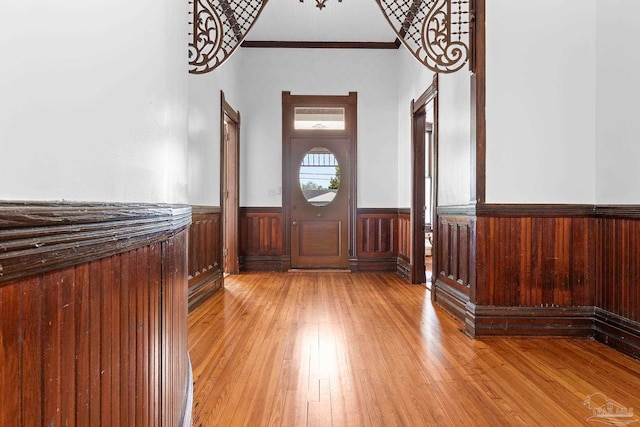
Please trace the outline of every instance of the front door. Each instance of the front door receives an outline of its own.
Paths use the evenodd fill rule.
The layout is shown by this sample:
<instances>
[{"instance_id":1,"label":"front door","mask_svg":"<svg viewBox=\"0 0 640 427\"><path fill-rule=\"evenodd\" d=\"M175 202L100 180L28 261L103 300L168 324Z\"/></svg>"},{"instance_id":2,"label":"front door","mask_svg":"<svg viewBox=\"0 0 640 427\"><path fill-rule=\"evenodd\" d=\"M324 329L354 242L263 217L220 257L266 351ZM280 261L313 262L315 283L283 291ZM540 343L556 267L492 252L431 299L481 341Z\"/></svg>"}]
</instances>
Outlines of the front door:
<instances>
[{"instance_id":1,"label":"front door","mask_svg":"<svg viewBox=\"0 0 640 427\"><path fill-rule=\"evenodd\" d=\"M290 183L291 193L291 268L348 268L349 190L351 173L348 166L349 142L347 138L315 138L292 138L291 143L291 159L293 172Z\"/></svg>"},{"instance_id":2,"label":"front door","mask_svg":"<svg viewBox=\"0 0 640 427\"><path fill-rule=\"evenodd\" d=\"M288 92L283 92L283 247L282 268L287 269L305 269L310 268L347 269L354 257L356 182L355 172L356 164L357 94L353 91L347 96L326 96L292 95Z\"/></svg>"}]
</instances>

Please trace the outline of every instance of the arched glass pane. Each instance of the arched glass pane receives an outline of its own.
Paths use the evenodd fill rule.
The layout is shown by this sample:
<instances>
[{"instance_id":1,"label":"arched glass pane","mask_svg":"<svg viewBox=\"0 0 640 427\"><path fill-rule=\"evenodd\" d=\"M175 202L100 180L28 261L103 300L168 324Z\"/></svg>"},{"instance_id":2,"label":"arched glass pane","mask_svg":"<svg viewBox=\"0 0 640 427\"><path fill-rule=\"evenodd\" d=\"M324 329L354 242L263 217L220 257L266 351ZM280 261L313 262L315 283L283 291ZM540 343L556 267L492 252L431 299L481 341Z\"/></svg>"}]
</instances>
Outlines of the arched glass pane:
<instances>
[{"instance_id":1,"label":"arched glass pane","mask_svg":"<svg viewBox=\"0 0 640 427\"><path fill-rule=\"evenodd\" d=\"M301 163L299 174L299 180L301 189L306 200L311 204L315 206L324 206L332 202L338 192L340 184L340 168L337 160L335 156L331 151L324 147L315 147L306 154Z\"/></svg>"}]
</instances>

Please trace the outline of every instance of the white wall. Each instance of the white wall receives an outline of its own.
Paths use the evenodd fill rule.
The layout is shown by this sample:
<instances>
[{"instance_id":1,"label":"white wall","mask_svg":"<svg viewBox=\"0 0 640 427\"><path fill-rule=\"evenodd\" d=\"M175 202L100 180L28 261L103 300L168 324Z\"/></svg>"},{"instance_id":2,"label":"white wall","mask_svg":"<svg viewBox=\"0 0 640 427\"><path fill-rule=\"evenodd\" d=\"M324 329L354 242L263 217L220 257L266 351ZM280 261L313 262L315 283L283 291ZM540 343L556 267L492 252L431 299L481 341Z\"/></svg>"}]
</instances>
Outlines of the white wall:
<instances>
[{"instance_id":1,"label":"white wall","mask_svg":"<svg viewBox=\"0 0 640 427\"><path fill-rule=\"evenodd\" d=\"M242 117L240 206L281 206L281 195L270 196L269 190L276 190L282 186L282 151L281 110L282 91L290 91L295 95L346 95L351 91L358 91L358 160L357 165L358 207L396 207L398 182L397 159L397 71L396 50L294 49L243 49L241 61L241 78L240 85L243 98L240 105Z\"/></svg>"},{"instance_id":2,"label":"white wall","mask_svg":"<svg viewBox=\"0 0 640 427\"><path fill-rule=\"evenodd\" d=\"M638 76L640 61L635 43L638 39L638 16L640 16L640 3L636 0L597 0L597 7L597 195L597 204L640 204L640 168L638 164L640 157L640 80Z\"/></svg>"},{"instance_id":3,"label":"white wall","mask_svg":"<svg viewBox=\"0 0 640 427\"><path fill-rule=\"evenodd\" d=\"M471 183L470 179L471 155L470 79L468 71L460 71L453 74L439 74L438 87L438 202L438 206L457 205L467 205L470 201L470 195Z\"/></svg>"},{"instance_id":4,"label":"white wall","mask_svg":"<svg viewBox=\"0 0 640 427\"><path fill-rule=\"evenodd\" d=\"M496 203L595 203L596 97L594 88L596 84L596 0L487 0L486 41L487 60L486 105L487 131L486 162L486 201Z\"/></svg>"},{"instance_id":5,"label":"white wall","mask_svg":"<svg viewBox=\"0 0 640 427\"><path fill-rule=\"evenodd\" d=\"M0 3L0 100L0 200L61 200L139 202L186 202L187 95L186 24L180 17L186 16L188 4L169 0L109 0L52 2L43 0L7 2Z\"/></svg>"},{"instance_id":6,"label":"white wall","mask_svg":"<svg viewBox=\"0 0 640 427\"><path fill-rule=\"evenodd\" d=\"M240 110L240 90L237 84L240 78L242 49L239 49L222 65L217 69L206 74L189 76L189 139L188 162L188 200L191 205L220 206L220 156L221 152L220 141L221 100L220 91L224 91L225 99L235 110ZM243 131L241 128L241 139Z\"/></svg>"},{"instance_id":7,"label":"white wall","mask_svg":"<svg viewBox=\"0 0 640 427\"><path fill-rule=\"evenodd\" d=\"M398 132L398 208L408 208L411 204L411 185L412 181L411 158L411 116L410 107L411 101L416 99L426 91L432 83L434 73L417 61L405 47L401 45L396 54L399 69L398 76L398 102L397 106Z\"/></svg>"}]
</instances>

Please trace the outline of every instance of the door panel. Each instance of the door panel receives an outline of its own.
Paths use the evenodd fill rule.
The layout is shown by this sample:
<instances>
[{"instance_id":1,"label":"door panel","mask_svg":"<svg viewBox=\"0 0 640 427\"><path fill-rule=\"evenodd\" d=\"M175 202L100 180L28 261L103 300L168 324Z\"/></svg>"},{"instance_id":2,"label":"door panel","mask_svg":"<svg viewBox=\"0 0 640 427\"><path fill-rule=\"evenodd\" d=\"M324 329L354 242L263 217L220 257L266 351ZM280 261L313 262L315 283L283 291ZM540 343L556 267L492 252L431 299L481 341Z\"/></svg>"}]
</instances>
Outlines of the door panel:
<instances>
[{"instance_id":1,"label":"door panel","mask_svg":"<svg viewBox=\"0 0 640 427\"><path fill-rule=\"evenodd\" d=\"M349 193L351 174L348 160L349 150L349 139L342 137L309 137L307 138L291 138L291 201L291 268L348 268ZM311 190L319 193L305 196L301 183L300 174L304 164L308 166L309 162L307 155L311 152L320 155L328 152L332 153L339 166L339 172L332 179L338 177L339 187L333 196L326 199L327 183L324 184L324 190ZM326 176L322 179L328 180L325 172L310 176ZM318 200L326 200L323 202L314 202Z\"/></svg>"},{"instance_id":2,"label":"door panel","mask_svg":"<svg viewBox=\"0 0 640 427\"><path fill-rule=\"evenodd\" d=\"M306 221L299 220L297 227L300 229L298 234L299 238L298 244L299 250L299 256L328 256L339 257L341 253L340 249L340 235L341 221Z\"/></svg>"}]
</instances>

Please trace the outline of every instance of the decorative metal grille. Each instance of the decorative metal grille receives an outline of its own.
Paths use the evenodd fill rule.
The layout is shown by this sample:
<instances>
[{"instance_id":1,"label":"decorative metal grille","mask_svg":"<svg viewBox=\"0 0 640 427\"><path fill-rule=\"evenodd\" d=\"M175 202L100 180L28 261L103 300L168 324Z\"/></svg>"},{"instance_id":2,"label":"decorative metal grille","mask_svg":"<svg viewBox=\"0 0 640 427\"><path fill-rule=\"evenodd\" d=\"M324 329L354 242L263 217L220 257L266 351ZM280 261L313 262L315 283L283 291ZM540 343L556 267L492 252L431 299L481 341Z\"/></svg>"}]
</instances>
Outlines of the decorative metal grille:
<instances>
[{"instance_id":1,"label":"decorative metal grille","mask_svg":"<svg viewBox=\"0 0 640 427\"><path fill-rule=\"evenodd\" d=\"M469 58L469 41L471 21L470 0L376 0L391 25L401 41L412 53L416 59L435 72L452 73L462 68L467 62Z\"/></svg>"},{"instance_id":2,"label":"decorative metal grille","mask_svg":"<svg viewBox=\"0 0 640 427\"><path fill-rule=\"evenodd\" d=\"M189 12L192 16L192 41L189 45L189 55L190 73L200 74L209 72L221 65L234 51L242 42L250 29L262 11L268 0L192 0L193 9Z\"/></svg>"},{"instance_id":3,"label":"decorative metal grille","mask_svg":"<svg viewBox=\"0 0 640 427\"><path fill-rule=\"evenodd\" d=\"M417 60L435 72L452 73L462 68L470 59L470 40L472 24L472 14L470 10L470 0L375 0L381 9L400 40L412 53ZM206 73L216 68L226 61L236 48L240 45L269 0L189 0L194 9L190 13L192 17L192 41L189 46L189 55L190 73L199 74ZM316 5L320 10L324 7L327 0L316 0Z\"/></svg>"}]
</instances>

